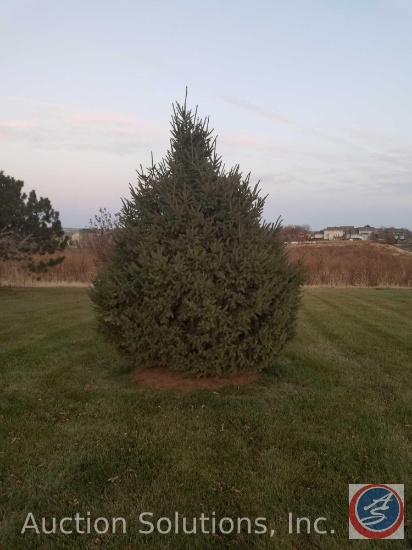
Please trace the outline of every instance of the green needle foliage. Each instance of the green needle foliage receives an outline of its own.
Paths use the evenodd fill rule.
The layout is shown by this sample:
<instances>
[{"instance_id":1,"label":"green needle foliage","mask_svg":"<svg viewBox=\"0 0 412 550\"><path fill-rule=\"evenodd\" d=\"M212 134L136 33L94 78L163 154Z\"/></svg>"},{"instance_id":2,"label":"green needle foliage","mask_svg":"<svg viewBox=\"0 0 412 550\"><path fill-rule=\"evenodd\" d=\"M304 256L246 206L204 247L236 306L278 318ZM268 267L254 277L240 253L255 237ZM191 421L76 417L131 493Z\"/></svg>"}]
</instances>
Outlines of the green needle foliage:
<instances>
[{"instance_id":1,"label":"green needle foliage","mask_svg":"<svg viewBox=\"0 0 412 550\"><path fill-rule=\"evenodd\" d=\"M58 256L44 261L36 262L32 259L34 254L45 255L63 251L67 245L68 239L62 228L58 212L54 210L49 199L42 197L38 198L34 189L28 194L22 191L24 182L7 175L0 171L0 260L4 261L11 260L17 260L25 262L25 266L34 273L40 273L64 261L64 256Z\"/></svg>"},{"instance_id":2,"label":"green needle foliage","mask_svg":"<svg viewBox=\"0 0 412 550\"><path fill-rule=\"evenodd\" d=\"M162 162L138 173L137 188L130 187L131 199L123 201L119 225L115 232L108 262L94 279L91 297L95 305L100 330L138 366L165 365L173 369L204 376L232 374L241 371L257 371L272 364L288 340L293 336L300 299L300 289L304 276L302 263L289 263L280 234L280 223L267 223L261 220L265 199L260 196L258 186L250 187L249 176L243 178L238 165L227 172L216 152L216 142L208 125L208 119L202 120L185 105L173 107L171 147Z\"/></svg>"}]
</instances>

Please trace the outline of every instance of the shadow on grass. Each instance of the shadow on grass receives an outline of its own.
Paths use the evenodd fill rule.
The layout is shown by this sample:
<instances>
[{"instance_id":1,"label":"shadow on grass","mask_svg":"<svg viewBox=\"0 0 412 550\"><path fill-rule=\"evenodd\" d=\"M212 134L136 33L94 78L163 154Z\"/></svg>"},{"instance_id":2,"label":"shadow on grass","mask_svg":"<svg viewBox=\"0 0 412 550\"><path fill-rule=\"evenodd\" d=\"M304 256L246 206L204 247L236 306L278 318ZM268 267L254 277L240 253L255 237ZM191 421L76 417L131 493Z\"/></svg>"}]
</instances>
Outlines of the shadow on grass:
<instances>
[{"instance_id":1,"label":"shadow on grass","mask_svg":"<svg viewBox=\"0 0 412 550\"><path fill-rule=\"evenodd\" d=\"M277 379L281 379L289 376L290 372L293 362L291 359L285 358L281 358L270 366L266 368L262 371L264 375ZM297 367L294 365L294 369Z\"/></svg>"}]
</instances>

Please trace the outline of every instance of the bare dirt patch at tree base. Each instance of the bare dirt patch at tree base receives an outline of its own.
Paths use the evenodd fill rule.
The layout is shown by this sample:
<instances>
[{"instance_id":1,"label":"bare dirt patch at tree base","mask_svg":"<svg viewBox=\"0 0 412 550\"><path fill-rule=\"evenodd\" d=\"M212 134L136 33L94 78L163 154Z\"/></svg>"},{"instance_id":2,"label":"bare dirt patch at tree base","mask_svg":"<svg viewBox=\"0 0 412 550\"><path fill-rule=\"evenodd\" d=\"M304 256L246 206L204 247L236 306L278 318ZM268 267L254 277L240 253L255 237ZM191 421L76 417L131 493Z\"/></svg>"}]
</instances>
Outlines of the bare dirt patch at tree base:
<instances>
[{"instance_id":1,"label":"bare dirt patch at tree base","mask_svg":"<svg viewBox=\"0 0 412 550\"><path fill-rule=\"evenodd\" d=\"M141 370L133 374L133 379L141 383L146 387L158 389L174 389L187 391L201 389L220 389L229 386L247 386L251 384L262 375L257 372L237 374L233 376L202 378L186 375L182 373L168 369L168 367L158 366Z\"/></svg>"}]
</instances>

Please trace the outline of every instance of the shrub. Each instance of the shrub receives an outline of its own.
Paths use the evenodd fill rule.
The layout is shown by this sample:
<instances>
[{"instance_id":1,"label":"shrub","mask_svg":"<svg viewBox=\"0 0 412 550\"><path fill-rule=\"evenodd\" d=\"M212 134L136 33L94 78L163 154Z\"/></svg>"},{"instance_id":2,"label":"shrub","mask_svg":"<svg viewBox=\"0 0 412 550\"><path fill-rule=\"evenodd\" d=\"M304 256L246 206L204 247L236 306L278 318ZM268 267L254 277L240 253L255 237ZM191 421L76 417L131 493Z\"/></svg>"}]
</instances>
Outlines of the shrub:
<instances>
[{"instance_id":1,"label":"shrub","mask_svg":"<svg viewBox=\"0 0 412 550\"><path fill-rule=\"evenodd\" d=\"M94 278L91 296L94 303L100 330L137 365L153 366L160 364L202 376L230 374L239 371L260 370L273 362L294 332L303 275L302 262L290 262L279 235L280 223L264 223L262 216L265 199L260 196L258 186L250 187L249 176L243 178L238 166L226 171L216 152L216 142L208 126L208 119L202 121L185 105L173 107L171 148L162 162L138 173L137 188L130 187L131 197L123 202L119 226L115 231L108 261Z\"/></svg>"}]
</instances>

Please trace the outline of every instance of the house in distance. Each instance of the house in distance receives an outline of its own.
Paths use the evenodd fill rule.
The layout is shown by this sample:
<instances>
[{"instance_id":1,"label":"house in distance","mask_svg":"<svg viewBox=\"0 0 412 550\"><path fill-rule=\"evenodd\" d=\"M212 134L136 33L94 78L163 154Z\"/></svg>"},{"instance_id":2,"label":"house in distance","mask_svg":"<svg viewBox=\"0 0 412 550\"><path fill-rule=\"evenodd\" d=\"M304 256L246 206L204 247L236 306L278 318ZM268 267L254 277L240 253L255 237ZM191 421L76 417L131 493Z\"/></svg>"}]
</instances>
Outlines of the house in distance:
<instances>
[{"instance_id":1,"label":"house in distance","mask_svg":"<svg viewBox=\"0 0 412 550\"><path fill-rule=\"evenodd\" d=\"M377 228L367 225L362 227L346 226L335 226L327 227L320 231L314 231L311 235L311 240L319 241L346 240L361 240L366 241L371 240L398 243L404 243L411 242L412 238L412 233L410 230L403 228Z\"/></svg>"}]
</instances>

